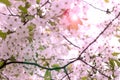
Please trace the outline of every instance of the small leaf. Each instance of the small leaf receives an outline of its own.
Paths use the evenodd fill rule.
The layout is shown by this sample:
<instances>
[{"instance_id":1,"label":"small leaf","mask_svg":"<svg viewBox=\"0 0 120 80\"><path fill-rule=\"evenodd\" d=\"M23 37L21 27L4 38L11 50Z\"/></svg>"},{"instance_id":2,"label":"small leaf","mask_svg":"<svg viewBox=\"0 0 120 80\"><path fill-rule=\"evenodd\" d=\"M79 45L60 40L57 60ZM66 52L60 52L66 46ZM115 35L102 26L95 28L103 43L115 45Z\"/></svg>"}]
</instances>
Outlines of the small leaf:
<instances>
[{"instance_id":1,"label":"small leaf","mask_svg":"<svg viewBox=\"0 0 120 80\"><path fill-rule=\"evenodd\" d=\"M38 58L38 53L36 53L36 57Z\"/></svg>"},{"instance_id":2,"label":"small leaf","mask_svg":"<svg viewBox=\"0 0 120 80\"><path fill-rule=\"evenodd\" d=\"M118 56L120 53L118 52L113 52L112 55L114 56Z\"/></svg>"},{"instance_id":3,"label":"small leaf","mask_svg":"<svg viewBox=\"0 0 120 80\"><path fill-rule=\"evenodd\" d=\"M26 0L16 0L14 1L19 1L26 2Z\"/></svg>"},{"instance_id":4,"label":"small leaf","mask_svg":"<svg viewBox=\"0 0 120 80\"><path fill-rule=\"evenodd\" d=\"M18 74L14 74L15 77L18 77L20 75Z\"/></svg>"},{"instance_id":5,"label":"small leaf","mask_svg":"<svg viewBox=\"0 0 120 80\"><path fill-rule=\"evenodd\" d=\"M34 17L35 16L29 15L24 18L27 20L32 20ZM35 25L35 24L34 23L34 25Z\"/></svg>"},{"instance_id":6,"label":"small leaf","mask_svg":"<svg viewBox=\"0 0 120 80\"><path fill-rule=\"evenodd\" d=\"M44 80L51 80L51 72L48 70L47 69L44 76Z\"/></svg>"},{"instance_id":7,"label":"small leaf","mask_svg":"<svg viewBox=\"0 0 120 80\"><path fill-rule=\"evenodd\" d=\"M109 3L109 0L103 0L107 3Z\"/></svg>"},{"instance_id":8,"label":"small leaf","mask_svg":"<svg viewBox=\"0 0 120 80\"><path fill-rule=\"evenodd\" d=\"M25 3L25 8L28 8L32 5L28 2Z\"/></svg>"},{"instance_id":9,"label":"small leaf","mask_svg":"<svg viewBox=\"0 0 120 80\"><path fill-rule=\"evenodd\" d=\"M52 66L53 68L57 68L55 70L58 71L60 71L60 69L57 69L58 68L61 66L58 64L53 64Z\"/></svg>"},{"instance_id":10,"label":"small leaf","mask_svg":"<svg viewBox=\"0 0 120 80\"><path fill-rule=\"evenodd\" d=\"M33 71L32 72L31 70L30 75L33 75Z\"/></svg>"},{"instance_id":11,"label":"small leaf","mask_svg":"<svg viewBox=\"0 0 120 80\"><path fill-rule=\"evenodd\" d=\"M5 39L7 35L8 34L4 32L3 33L1 29L0 32L0 37L3 39Z\"/></svg>"},{"instance_id":12,"label":"small leaf","mask_svg":"<svg viewBox=\"0 0 120 80\"><path fill-rule=\"evenodd\" d=\"M27 37L27 38L30 44L33 40L33 38L34 37L31 36Z\"/></svg>"},{"instance_id":13,"label":"small leaf","mask_svg":"<svg viewBox=\"0 0 120 80\"><path fill-rule=\"evenodd\" d=\"M11 4L9 0L0 0L0 3L2 3L6 5L7 6L11 6Z\"/></svg>"},{"instance_id":14,"label":"small leaf","mask_svg":"<svg viewBox=\"0 0 120 80\"><path fill-rule=\"evenodd\" d=\"M34 30L35 28L35 24L32 24L32 23L27 27L29 30L29 32Z\"/></svg>"},{"instance_id":15,"label":"small leaf","mask_svg":"<svg viewBox=\"0 0 120 80\"><path fill-rule=\"evenodd\" d=\"M50 34L51 32L51 30L49 29L45 29L45 33Z\"/></svg>"},{"instance_id":16,"label":"small leaf","mask_svg":"<svg viewBox=\"0 0 120 80\"><path fill-rule=\"evenodd\" d=\"M86 77L82 77L82 80L87 80L89 79L85 76Z\"/></svg>"},{"instance_id":17,"label":"small leaf","mask_svg":"<svg viewBox=\"0 0 120 80\"><path fill-rule=\"evenodd\" d=\"M114 60L115 62L115 60L111 58L110 60L109 58L109 63L112 70L114 70L115 64Z\"/></svg>"},{"instance_id":18,"label":"small leaf","mask_svg":"<svg viewBox=\"0 0 120 80\"><path fill-rule=\"evenodd\" d=\"M20 9L22 13L27 13L27 8L20 5L18 8Z\"/></svg>"},{"instance_id":19,"label":"small leaf","mask_svg":"<svg viewBox=\"0 0 120 80\"><path fill-rule=\"evenodd\" d=\"M50 20L49 23L51 26L55 26L56 24L56 23Z\"/></svg>"},{"instance_id":20,"label":"small leaf","mask_svg":"<svg viewBox=\"0 0 120 80\"><path fill-rule=\"evenodd\" d=\"M71 73L72 69L72 64L71 64L67 66L67 71L68 69Z\"/></svg>"},{"instance_id":21,"label":"small leaf","mask_svg":"<svg viewBox=\"0 0 120 80\"><path fill-rule=\"evenodd\" d=\"M42 65L44 65L48 67L49 67L49 62L47 60L43 63L46 63Z\"/></svg>"},{"instance_id":22,"label":"small leaf","mask_svg":"<svg viewBox=\"0 0 120 80\"><path fill-rule=\"evenodd\" d=\"M36 3L39 4L41 0L36 0Z\"/></svg>"},{"instance_id":23,"label":"small leaf","mask_svg":"<svg viewBox=\"0 0 120 80\"><path fill-rule=\"evenodd\" d=\"M120 61L116 60L115 61L118 67L120 67Z\"/></svg>"},{"instance_id":24,"label":"small leaf","mask_svg":"<svg viewBox=\"0 0 120 80\"><path fill-rule=\"evenodd\" d=\"M90 59L92 59L96 58L96 55L92 55L91 57L90 55Z\"/></svg>"},{"instance_id":25,"label":"small leaf","mask_svg":"<svg viewBox=\"0 0 120 80\"><path fill-rule=\"evenodd\" d=\"M58 67L60 67L59 64L53 64L52 66L53 68Z\"/></svg>"},{"instance_id":26,"label":"small leaf","mask_svg":"<svg viewBox=\"0 0 120 80\"><path fill-rule=\"evenodd\" d=\"M0 61L0 69L3 68L3 67L5 63L4 61Z\"/></svg>"},{"instance_id":27,"label":"small leaf","mask_svg":"<svg viewBox=\"0 0 120 80\"><path fill-rule=\"evenodd\" d=\"M44 46L40 45L39 50L44 50L46 48Z\"/></svg>"},{"instance_id":28,"label":"small leaf","mask_svg":"<svg viewBox=\"0 0 120 80\"><path fill-rule=\"evenodd\" d=\"M12 55L9 59L11 60L9 61L16 61L15 56Z\"/></svg>"},{"instance_id":29,"label":"small leaf","mask_svg":"<svg viewBox=\"0 0 120 80\"><path fill-rule=\"evenodd\" d=\"M44 12L42 10L37 8L37 14L39 17L43 17L42 13Z\"/></svg>"},{"instance_id":30,"label":"small leaf","mask_svg":"<svg viewBox=\"0 0 120 80\"><path fill-rule=\"evenodd\" d=\"M26 38L29 40L30 44L33 40L34 31L33 30L35 29L36 25L31 23L28 27L27 25L27 27L29 31L29 37Z\"/></svg>"}]
</instances>

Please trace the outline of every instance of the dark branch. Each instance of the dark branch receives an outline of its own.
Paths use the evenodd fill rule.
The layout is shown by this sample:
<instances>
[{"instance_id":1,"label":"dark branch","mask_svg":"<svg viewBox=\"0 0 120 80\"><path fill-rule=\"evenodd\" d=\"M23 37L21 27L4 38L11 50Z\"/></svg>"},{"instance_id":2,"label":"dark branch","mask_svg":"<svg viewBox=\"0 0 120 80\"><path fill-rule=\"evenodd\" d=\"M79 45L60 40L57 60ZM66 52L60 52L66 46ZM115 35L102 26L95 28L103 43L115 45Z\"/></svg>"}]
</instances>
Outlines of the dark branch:
<instances>
[{"instance_id":1,"label":"dark branch","mask_svg":"<svg viewBox=\"0 0 120 80\"><path fill-rule=\"evenodd\" d=\"M62 69L64 68L62 67L50 68L44 67L36 63L28 62L17 61L13 61L11 62L7 62L4 66L12 64L22 64L33 65L43 69L49 70L53 70ZM0 68L1 69L4 67Z\"/></svg>"},{"instance_id":2,"label":"dark branch","mask_svg":"<svg viewBox=\"0 0 120 80\"><path fill-rule=\"evenodd\" d=\"M80 62L81 61L92 68L97 71L102 75L108 78L109 79L111 79L110 76L107 75L102 72L93 66L92 66L86 62L82 59L79 58Z\"/></svg>"}]
</instances>

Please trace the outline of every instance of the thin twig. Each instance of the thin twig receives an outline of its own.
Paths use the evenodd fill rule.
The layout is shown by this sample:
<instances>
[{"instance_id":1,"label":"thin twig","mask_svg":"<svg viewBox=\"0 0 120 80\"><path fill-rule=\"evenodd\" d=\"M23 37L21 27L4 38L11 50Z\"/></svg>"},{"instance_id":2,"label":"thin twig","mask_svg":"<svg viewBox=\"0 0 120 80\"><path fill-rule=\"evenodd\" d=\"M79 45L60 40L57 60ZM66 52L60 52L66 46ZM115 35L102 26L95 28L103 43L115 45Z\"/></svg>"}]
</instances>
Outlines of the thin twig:
<instances>
[{"instance_id":1,"label":"thin twig","mask_svg":"<svg viewBox=\"0 0 120 80\"><path fill-rule=\"evenodd\" d=\"M107 25L103 30L104 31L101 31L97 37L90 43L88 45L80 54L78 58L80 58L83 53L94 43L95 43L100 36L109 28L113 21L119 17L120 15L120 11L119 13L113 20L112 18L112 22L111 20Z\"/></svg>"},{"instance_id":2,"label":"thin twig","mask_svg":"<svg viewBox=\"0 0 120 80\"><path fill-rule=\"evenodd\" d=\"M62 77L63 78L59 80L62 80L68 75L66 75ZM67 74L70 74L74 71L72 71Z\"/></svg>"},{"instance_id":3,"label":"thin twig","mask_svg":"<svg viewBox=\"0 0 120 80\"><path fill-rule=\"evenodd\" d=\"M41 7L45 6L47 3L51 3L49 2L51 1L47 0L45 3L40 6Z\"/></svg>"},{"instance_id":4,"label":"thin twig","mask_svg":"<svg viewBox=\"0 0 120 80\"><path fill-rule=\"evenodd\" d=\"M89 5L95 9L99 10L103 12L106 12L106 10L101 10L103 9L98 8L84 0L81 0L84 2Z\"/></svg>"},{"instance_id":5,"label":"thin twig","mask_svg":"<svg viewBox=\"0 0 120 80\"><path fill-rule=\"evenodd\" d=\"M111 77L107 75L102 72L93 66L92 66L86 62L82 59L79 58L80 62L81 61L92 68L97 71L102 75L108 78L109 80L110 78Z\"/></svg>"},{"instance_id":6,"label":"thin twig","mask_svg":"<svg viewBox=\"0 0 120 80\"><path fill-rule=\"evenodd\" d=\"M71 79L65 67L64 69L64 73L65 71L67 78L68 76L68 80L72 80Z\"/></svg>"},{"instance_id":7,"label":"thin twig","mask_svg":"<svg viewBox=\"0 0 120 80\"><path fill-rule=\"evenodd\" d=\"M80 47L74 44L69 40L65 37L67 36L62 35L65 40L75 47L79 49L80 49Z\"/></svg>"}]
</instances>

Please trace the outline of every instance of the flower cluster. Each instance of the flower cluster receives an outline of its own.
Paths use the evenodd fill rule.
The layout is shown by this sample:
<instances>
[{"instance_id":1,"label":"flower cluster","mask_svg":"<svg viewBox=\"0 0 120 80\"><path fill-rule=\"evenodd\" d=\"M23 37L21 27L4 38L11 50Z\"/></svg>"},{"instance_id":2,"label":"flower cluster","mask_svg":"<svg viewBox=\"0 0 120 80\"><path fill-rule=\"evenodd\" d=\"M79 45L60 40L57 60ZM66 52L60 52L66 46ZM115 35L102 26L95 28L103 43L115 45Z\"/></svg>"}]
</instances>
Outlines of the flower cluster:
<instances>
[{"instance_id":1,"label":"flower cluster","mask_svg":"<svg viewBox=\"0 0 120 80\"><path fill-rule=\"evenodd\" d=\"M114 0L108 1L110 0L103 0L101 1L97 0L92 2L85 0L4 0L6 1L1 0L0 3L0 61L0 79L3 80L61 80L110 80L112 79L119 80L120 64L119 58L120 50L120 19L120 4L119 0L114 1Z\"/></svg>"}]
</instances>

